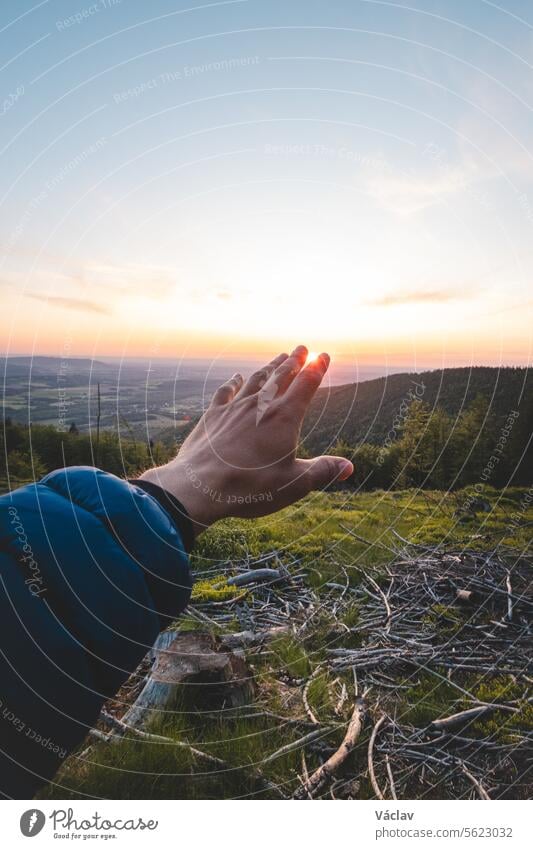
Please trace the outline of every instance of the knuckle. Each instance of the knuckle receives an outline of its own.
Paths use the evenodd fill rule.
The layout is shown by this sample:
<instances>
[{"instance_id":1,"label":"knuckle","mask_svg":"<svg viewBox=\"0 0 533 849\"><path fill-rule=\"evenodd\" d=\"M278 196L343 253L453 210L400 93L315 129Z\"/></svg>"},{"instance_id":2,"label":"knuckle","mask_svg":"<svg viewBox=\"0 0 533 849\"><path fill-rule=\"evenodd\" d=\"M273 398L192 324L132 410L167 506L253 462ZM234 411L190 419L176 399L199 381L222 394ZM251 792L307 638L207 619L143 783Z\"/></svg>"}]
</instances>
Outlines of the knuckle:
<instances>
[{"instance_id":1,"label":"knuckle","mask_svg":"<svg viewBox=\"0 0 533 849\"><path fill-rule=\"evenodd\" d=\"M286 404L279 404L273 405L273 412L275 412L276 416L280 423L284 425L288 425L293 423L295 418L294 411Z\"/></svg>"},{"instance_id":2,"label":"knuckle","mask_svg":"<svg viewBox=\"0 0 533 849\"><path fill-rule=\"evenodd\" d=\"M223 385L217 389L214 396L215 400L222 400L229 397L232 393L232 388L228 385Z\"/></svg>"}]
</instances>

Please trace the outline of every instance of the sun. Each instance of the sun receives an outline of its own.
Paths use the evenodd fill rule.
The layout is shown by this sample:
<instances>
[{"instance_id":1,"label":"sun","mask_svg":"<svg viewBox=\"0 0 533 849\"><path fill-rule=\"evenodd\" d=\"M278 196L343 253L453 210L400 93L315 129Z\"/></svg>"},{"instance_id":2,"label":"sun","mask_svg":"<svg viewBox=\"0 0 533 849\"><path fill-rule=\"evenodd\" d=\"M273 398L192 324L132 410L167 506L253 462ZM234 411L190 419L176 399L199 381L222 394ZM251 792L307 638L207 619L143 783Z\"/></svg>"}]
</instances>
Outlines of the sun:
<instances>
[{"instance_id":1,"label":"sun","mask_svg":"<svg viewBox=\"0 0 533 849\"><path fill-rule=\"evenodd\" d=\"M318 352L313 351L309 351L307 357L306 361L306 365L314 361L318 358Z\"/></svg>"}]
</instances>

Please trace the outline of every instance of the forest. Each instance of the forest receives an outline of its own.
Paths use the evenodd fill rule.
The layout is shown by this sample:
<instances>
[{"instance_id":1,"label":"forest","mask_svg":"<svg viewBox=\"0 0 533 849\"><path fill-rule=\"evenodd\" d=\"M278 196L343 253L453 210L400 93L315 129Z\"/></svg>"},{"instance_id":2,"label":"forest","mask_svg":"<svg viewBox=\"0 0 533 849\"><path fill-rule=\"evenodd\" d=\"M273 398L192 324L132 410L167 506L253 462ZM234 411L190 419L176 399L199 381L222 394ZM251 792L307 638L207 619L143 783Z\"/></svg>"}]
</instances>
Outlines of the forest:
<instances>
[{"instance_id":1,"label":"forest","mask_svg":"<svg viewBox=\"0 0 533 849\"><path fill-rule=\"evenodd\" d=\"M533 454L531 439L532 404L529 395L521 404L504 411L491 404L487 396L479 394L456 416L439 404L433 406L415 396L400 403L379 443L371 441L350 442L342 435L331 444L326 433L315 427L311 440L302 439L299 452L302 457L312 456L309 443L319 451L351 458L355 465L355 473L344 486L357 490L398 489L410 488L452 490L476 483L502 487L508 485L530 485ZM66 465L94 465L120 476L133 476L150 466L166 462L173 456L188 431L167 429L158 441L140 439L131 432L107 429L97 434L79 432L74 421L65 433L49 425L27 425L6 418L0 437L0 486L17 485L37 479L48 472Z\"/></svg>"}]
</instances>

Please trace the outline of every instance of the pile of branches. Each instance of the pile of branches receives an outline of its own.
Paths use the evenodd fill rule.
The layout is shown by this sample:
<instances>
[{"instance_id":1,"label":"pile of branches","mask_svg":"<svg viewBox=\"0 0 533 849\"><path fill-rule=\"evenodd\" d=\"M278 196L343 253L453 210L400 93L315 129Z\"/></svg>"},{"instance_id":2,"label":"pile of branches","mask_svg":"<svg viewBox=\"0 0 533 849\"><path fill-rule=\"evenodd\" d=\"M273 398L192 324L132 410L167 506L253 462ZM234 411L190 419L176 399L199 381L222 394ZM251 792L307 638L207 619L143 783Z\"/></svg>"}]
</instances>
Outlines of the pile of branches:
<instances>
[{"instance_id":1,"label":"pile of branches","mask_svg":"<svg viewBox=\"0 0 533 849\"><path fill-rule=\"evenodd\" d=\"M364 777L377 798L435 797L515 797L529 775L533 759L533 731L519 721L532 700L529 694L532 680L531 560L519 552L447 550L403 542L392 561L378 572L339 564L337 579L316 590L309 587L306 570L299 561L282 559L279 552L272 552L258 560L229 565L233 583L246 589L246 593L226 602L197 605L192 612L215 625L236 617L244 630L223 638L230 647L244 646L264 650L269 641L286 632L304 640L320 617L330 616L333 630L345 611L357 605L360 617L354 627L343 626L349 645L326 648L326 657L308 678L291 682L301 690L304 713L301 720L302 737L281 750L302 749L302 773L294 798L356 797ZM351 699L353 707L341 747L332 749L325 740L333 727L315 717L307 697L311 681L318 673L338 674L351 669L356 688L350 697L343 683L340 704ZM416 685L419 674L430 674L456 691L455 709L419 728L403 719L396 707L402 692ZM489 681L507 676L520 690L519 698L480 702L463 682L474 675ZM322 766L309 776L304 751L318 753ZM482 735L479 723L491 718L497 731ZM351 755L363 745L367 749L362 773L360 760ZM357 647L349 648L356 634Z\"/></svg>"},{"instance_id":2,"label":"pile of branches","mask_svg":"<svg viewBox=\"0 0 533 849\"><path fill-rule=\"evenodd\" d=\"M300 623L322 603L319 595L307 584L308 572L301 565L300 560L273 550L259 558L247 558L238 562L215 567L195 574L196 579L204 579L230 572L227 583L243 591L228 600L197 603L188 607L188 614L204 622L224 629L228 622L238 621L242 629L241 634L236 634L226 640L228 646L247 645L255 642L259 643L271 636L278 636L283 632L295 631Z\"/></svg>"},{"instance_id":3,"label":"pile of branches","mask_svg":"<svg viewBox=\"0 0 533 849\"><path fill-rule=\"evenodd\" d=\"M289 636L307 646L317 625L330 622L331 641L321 645L320 659L308 677L291 678L284 669L272 670L283 687L293 689L301 709L286 716L270 711L267 696L244 708L246 716L262 717L290 730L291 740L255 767L264 789L284 798L358 798L369 793L379 799L424 798L514 798L531 793L527 784L533 763L532 701L529 690L533 679L531 560L519 552L448 550L414 545L403 539L389 564L376 570L357 565L338 564L335 579L317 587L310 586L310 570L301 561L279 551L213 567L197 575L202 579L224 575L237 592L230 599L192 603L187 614L215 631L226 650L243 649L250 655L274 651L276 639ZM406 693L429 676L454 694L442 713L424 724L408 719L412 712L405 708ZM301 751L302 771L276 786L262 777L263 766L297 749ZM310 686L318 674L333 682L333 709L325 721L309 703ZM477 681L511 681L512 699L500 687L498 699L482 702L468 687L474 676ZM347 612L359 611L356 625L343 623ZM306 756L312 753L320 766L308 771ZM195 748L194 753L202 760L217 760ZM243 716L242 708L234 710L235 720Z\"/></svg>"},{"instance_id":4,"label":"pile of branches","mask_svg":"<svg viewBox=\"0 0 533 849\"><path fill-rule=\"evenodd\" d=\"M333 667L338 669L355 665L360 670L377 675L409 666L424 667L428 666L455 671L468 671L505 674L521 677L531 672L531 613L533 604L531 592L531 563L521 556L510 563L496 552L484 553L469 551L440 553L425 550L410 558L402 557L386 567L386 579L379 584L369 575L364 576L360 585L351 592L361 603L362 617L357 629L365 634L365 646L359 649L331 649ZM370 674L368 680L377 680Z\"/></svg>"}]
</instances>

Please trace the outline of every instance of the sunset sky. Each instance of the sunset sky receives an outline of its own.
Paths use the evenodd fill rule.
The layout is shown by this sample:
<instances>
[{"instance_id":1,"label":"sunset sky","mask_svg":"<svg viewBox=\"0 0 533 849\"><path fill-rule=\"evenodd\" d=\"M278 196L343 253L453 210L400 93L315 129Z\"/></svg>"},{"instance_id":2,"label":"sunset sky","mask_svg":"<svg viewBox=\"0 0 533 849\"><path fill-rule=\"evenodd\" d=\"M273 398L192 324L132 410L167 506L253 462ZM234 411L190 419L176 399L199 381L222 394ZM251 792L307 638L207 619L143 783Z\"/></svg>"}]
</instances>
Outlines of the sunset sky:
<instances>
[{"instance_id":1,"label":"sunset sky","mask_svg":"<svg viewBox=\"0 0 533 849\"><path fill-rule=\"evenodd\" d=\"M11 354L193 356L266 355L301 342L339 358L420 366L480 363L526 364L530 359L533 295L533 9L530 1L414 0L410 3L380 0L235 0L220 2L107 0L4 0L0 7L0 65L3 101L0 105L0 331L3 351Z\"/></svg>"}]
</instances>

